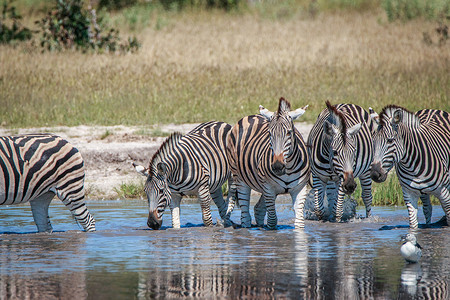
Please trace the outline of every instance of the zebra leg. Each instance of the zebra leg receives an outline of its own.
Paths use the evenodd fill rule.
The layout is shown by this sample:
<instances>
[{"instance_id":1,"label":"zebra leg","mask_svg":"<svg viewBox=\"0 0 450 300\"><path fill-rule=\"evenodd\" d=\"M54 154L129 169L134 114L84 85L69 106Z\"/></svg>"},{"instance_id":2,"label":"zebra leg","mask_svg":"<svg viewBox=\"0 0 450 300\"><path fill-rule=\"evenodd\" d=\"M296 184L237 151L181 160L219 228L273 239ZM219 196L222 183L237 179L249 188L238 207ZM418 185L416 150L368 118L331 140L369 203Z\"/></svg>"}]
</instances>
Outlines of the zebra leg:
<instances>
[{"instance_id":1,"label":"zebra leg","mask_svg":"<svg viewBox=\"0 0 450 300\"><path fill-rule=\"evenodd\" d=\"M372 183L372 180L370 176L370 171L365 173L360 176L360 182L362 190L361 195L363 201L365 205L366 211L366 218L370 217L371 215L371 207L373 198L372 193L371 187Z\"/></svg>"},{"instance_id":2,"label":"zebra leg","mask_svg":"<svg viewBox=\"0 0 450 300\"><path fill-rule=\"evenodd\" d=\"M254 214L256 223L258 227L263 227L264 225L264 221L266 213L266 204L263 195L261 195L260 199L259 199L254 208Z\"/></svg>"},{"instance_id":3,"label":"zebra leg","mask_svg":"<svg viewBox=\"0 0 450 300\"><path fill-rule=\"evenodd\" d=\"M51 233L53 229L52 228L48 213L48 210L50 203L55 195L53 192L48 192L30 201L31 211L32 209L33 218L38 229L38 232L47 232Z\"/></svg>"},{"instance_id":4,"label":"zebra leg","mask_svg":"<svg viewBox=\"0 0 450 300\"><path fill-rule=\"evenodd\" d=\"M295 220L294 224L295 228L304 228L304 207L306 199L308 193L308 189L305 184L302 188L291 192L291 197L293 202L293 206L295 214Z\"/></svg>"},{"instance_id":5,"label":"zebra leg","mask_svg":"<svg viewBox=\"0 0 450 300\"><path fill-rule=\"evenodd\" d=\"M324 196L324 191L326 187L326 183L322 182L319 178L313 175L312 177L313 181L313 185L312 187L314 190L314 210L316 215L319 220L323 219L324 213L324 208L323 204Z\"/></svg>"},{"instance_id":6,"label":"zebra leg","mask_svg":"<svg viewBox=\"0 0 450 300\"><path fill-rule=\"evenodd\" d=\"M439 194L436 194L436 196L440 201L445 214L446 215L447 225L450 226L450 192L448 188L444 187L443 186Z\"/></svg>"},{"instance_id":7,"label":"zebra leg","mask_svg":"<svg viewBox=\"0 0 450 300\"><path fill-rule=\"evenodd\" d=\"M200 200L200 203L202 211L202 216L203 222L205 226L213 226L213 223L210 209L211 199L212 198L210 193L209 186L207 183L200 186L198 191Z\"/></svg>"},{"instance_id":8,"label":"zebra leg","mask_svg":"<svg viewBox=\"0 0 450 300\"><path fill-rule=\"evenodd\" d=\"M172 221L172 227L175 228L179 229L180 227L180 204L182 197L181 195L177 193L174 193L173 192L171 201L169 205L171 211Z\"/></svg>"},{"instance_id":9,"label":"zebra leg","mask_svg":"<svg viewBox=\"0 0 450 300\"><path fill-rule=\"evenodd\" d=\"M417 216L418 206L418 195L414 194L414 193L402 187L403 195L406 207L407 207L408 211L409 219L409 223L410 229L417 229L418 227L418 220Z\"/></svg>"},{"instance_id":10,"label":"zebra leg","mask_svg":"<svg viewBox=\"0 0 450 300\"><path fill-rule=\"evenodd\" d=\"M430 224L431 223L432 211L432 207L429 194L421 194L420 197L422 204L423 212L425 217L426 223L426 224Z\"/></svg>"},{"instance_id":11,"label":"zebra leg","mask_svg":"<svg viewBox=\"0 0 450 300\"><path fill-rule=\"evenodd\" d=\"M228 180L228 190L227 203L228 203L226 215L228 219L230 219L232 211L233 211L236 204L237 198L236 184L234 182L231 176Z\"/></svg>"},{"instance_id":12,"label":"zebra leg","mask_svg":"<svg viewBox=\"0 0 450 300\"><path fill-rule=\"evenodd\" d=\"M244 183L240 181L237 181L235 177L236 186L237 190L237 197L241 211L241 226L245 228L247 228L251 227L251 216L249 212L250 199L250 195L251 189Z\"/></svg>"},{"instance_id":13,"label":"zebra leg","mask_svg":"<svg viewBox=\"0 0 450 300\"><path fill-rule=\"evenodd\" d=\"M269 190L265 190L262 196L263 196L265 201L267 213L267 227L270 229L276 229L277 227L277 218L275 204L276 196L278 196Z\"/></svg>"},{"instance_id":14,"label":"zebra leg","mask_svg":"<svg viewBox=\"0 0 450 300\"><path fill-rule=\"evenodd\" d=\"M232 225L229 215L227 213L227 202L225 202L223 196L221 187L219 187L216 191L211 194L212 198L218 209L220 217L221 217L224 222L224 226L227 227Z\"/></svg>"},{"instance_id":15,"label":"zebra leg","mask_svg":"<svg viewBox=\"0 0 450 300\"><path fill-rule=\"evenodd\" d=\"M79 224L81 224L85 231L90 232L95 231L95 221L94 219L88 210L84 202L84 185L77 189L72 186L68 186L67 190L58 188L55 189L55 193L60 200L68 207L74 217Z\"/></svg>"},{"instance_id":16,"label":"zebra leg","mask_svg":"<svg viewBox=\"0 0 450 300\"><path fill-rule=\"evenodd\" d=\"M341 222L341 221L343 214L343 205L345 194L341 182L336 182L336 185L339 186L338 191L338 196L334 206L334 209L336 222Z\"/></svg>"}]
</instances>

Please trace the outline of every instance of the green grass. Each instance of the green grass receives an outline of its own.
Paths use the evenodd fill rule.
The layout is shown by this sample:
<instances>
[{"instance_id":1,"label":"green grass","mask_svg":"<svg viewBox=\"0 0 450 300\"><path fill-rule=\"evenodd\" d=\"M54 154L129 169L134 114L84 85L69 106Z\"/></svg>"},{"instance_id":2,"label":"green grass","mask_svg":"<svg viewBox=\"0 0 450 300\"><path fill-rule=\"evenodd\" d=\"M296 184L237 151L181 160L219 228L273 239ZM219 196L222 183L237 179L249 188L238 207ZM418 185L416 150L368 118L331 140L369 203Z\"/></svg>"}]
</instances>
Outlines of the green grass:
<instances>
[{"instance_id":1,"label":"green grass","mask_svg":"<svg viewBox=\"0 0 450 300\"><path fill-rule=\"evenodd\" d=\"M142 182L131 182L127 183L123 183L118 187L114 188L114 191L118 194L119 198L146 198L146 195L144 191L144 183Z\"/></svg>"},{"instance_id":2,"label":"green grass","mask_svg":"<svg viewBox=\"0 0 450 300\"><path fill-rule=\"evenodd\" d=\"M372 182L372 193L373 197L372 206L404 206L403 195L402 190L396 175L394 174L390 174L385 182L379 183ZM356 199L359 206L364 206L361 196L361 187L358 181L358 187L353 195ZM433 196L430 197L431 201L433 205L440 205L440 201Z\"/></svg>"},{"instance_id":3,"label":"green grass","mask_svg":"<svg viewBox=\"0 0 450 300\"><path fill-rule=\"evenodd\" d=\"M385 105L396 103L413 111L427 107L450 111L450 54L448 43L437 47L436 23L420 19L406 23L389 23L382 11L363 8L380 5L378 1L358 0L315 1L320 13L313 18L308 15L310 1L262 2L233 13L216 10L188 10L180 12L168 11L142 3L119 12L106 13L110 21L122 30L135 30L143 45L138 54L118 55L83 54L73 51L58 53L41 53L28 44L14 47L0 46L0 118L2 126L11 128L64 125L148 125L172 123L194 123L212 120L220 120L233 123L246 115L257 113L259 104L276 111L278 99L282 96L291 101L293 108L310 105L301 121L314 122L327 99L333 103L346 102L358 104L366 108L370 106L379 111ZM270 12L285 9L291 17L264 18L262 8ZM426 44L423 40L423 32L428 32L434 43Z\"/></svg>"}]
</instances>

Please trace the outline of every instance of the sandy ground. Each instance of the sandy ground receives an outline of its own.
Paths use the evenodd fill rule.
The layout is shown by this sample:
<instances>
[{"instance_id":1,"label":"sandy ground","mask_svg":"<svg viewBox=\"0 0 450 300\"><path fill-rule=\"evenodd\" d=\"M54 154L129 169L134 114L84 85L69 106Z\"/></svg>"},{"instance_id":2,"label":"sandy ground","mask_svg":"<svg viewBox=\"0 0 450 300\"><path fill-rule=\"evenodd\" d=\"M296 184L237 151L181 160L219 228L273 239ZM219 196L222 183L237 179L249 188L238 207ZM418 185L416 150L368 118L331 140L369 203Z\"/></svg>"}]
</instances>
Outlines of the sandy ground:
<instances>
[{"instance_id":1,"label":"sandy ground","mask_svg":"<svg viewBox=\"0 0 450 300\"><path fill-rule=\"evenodd\" d=\"M153 137L147 133L156 132L169 134L176 131L186 133L199 124L186 124L178 125L170 124L151 127L133 126L87 126L65 127L49 127L18 129L13 130L0 128L0 135L11 135L31 133L53 133L65 138L80 150L85 161L86 171L86 179L85 184L88 199L115 199L119 197L115 189L123 183L138 183L145 179L135 171L131 162L147 166L151 157L166 137ZM312 125L307 123L297 122L296 126L306 140Z\"/></svg>"}]
</instances>

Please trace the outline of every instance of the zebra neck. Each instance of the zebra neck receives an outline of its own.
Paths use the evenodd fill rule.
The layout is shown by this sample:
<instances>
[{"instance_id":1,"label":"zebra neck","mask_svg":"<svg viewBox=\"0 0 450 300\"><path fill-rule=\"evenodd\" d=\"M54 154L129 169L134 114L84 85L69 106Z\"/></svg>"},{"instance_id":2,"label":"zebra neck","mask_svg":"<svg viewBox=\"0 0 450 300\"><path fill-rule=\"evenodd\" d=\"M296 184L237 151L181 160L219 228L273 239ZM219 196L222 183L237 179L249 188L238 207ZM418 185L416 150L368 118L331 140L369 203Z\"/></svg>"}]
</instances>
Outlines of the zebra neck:
<instances>
[{"instance_id":1,"label":"zebra neck","mask_svg":"<svg viewBox=\"0 0 450 300\"><path fill-rule=\"evenodd\" d=\"M421 148L426 146L420 143L417 143L417 140L422 140L422 136L417 128L403 127L399 129L399 134L401 138L400 142L403 147L402 153L398 153L398 161L404 164L412 160L421 160L425 154L425 150L424 152ZM410 154L415 154L414 157Z\"/></svg>"},{"instance_id":2,"label":"zebra neck","mask_svg":"<svg viewBox=\"0 0 450 300\"><path fill-rule=\"evenodd\" d=\"M296 134L294 134L294 136L291 140L291 150L288 154L286 158L286 163L289 169L293 164L297 162L297 157L299 152L298 149L299 142L298 138Z\"/></svg>"}]
</instances>

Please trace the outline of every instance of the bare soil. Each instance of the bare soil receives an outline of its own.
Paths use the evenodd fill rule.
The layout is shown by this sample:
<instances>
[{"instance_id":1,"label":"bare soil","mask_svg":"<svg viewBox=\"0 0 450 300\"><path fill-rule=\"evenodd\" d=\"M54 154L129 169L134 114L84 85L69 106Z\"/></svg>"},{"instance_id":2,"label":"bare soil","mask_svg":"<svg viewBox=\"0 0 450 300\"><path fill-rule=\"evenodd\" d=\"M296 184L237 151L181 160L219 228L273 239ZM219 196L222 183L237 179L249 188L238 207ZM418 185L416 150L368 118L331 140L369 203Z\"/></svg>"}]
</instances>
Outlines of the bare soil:
<instances>
[{"instance_id":1,"label":"bare soil","mask_svg":"<svg viewBox=\"0 0 450 300\"><path fill-rule=\"evenodd\" d=\"M199 124L169 124L152 127L132 126L101 126L49 127L18 129L8 129L0 128L0 135L11 135L33 133L52 133L67 139L80 151L85 161L86 171L85 185L88 199L115 199L119 197L116 191L122 183L138 183L145 179L132 168L132 162L147 166L151 157L159 147L166 137L154 137L151 133L167 135L173 132L178 131L185 134ZM312 125L300 122L295 124L306 140Z\"/></svg>"}]
</instances>

